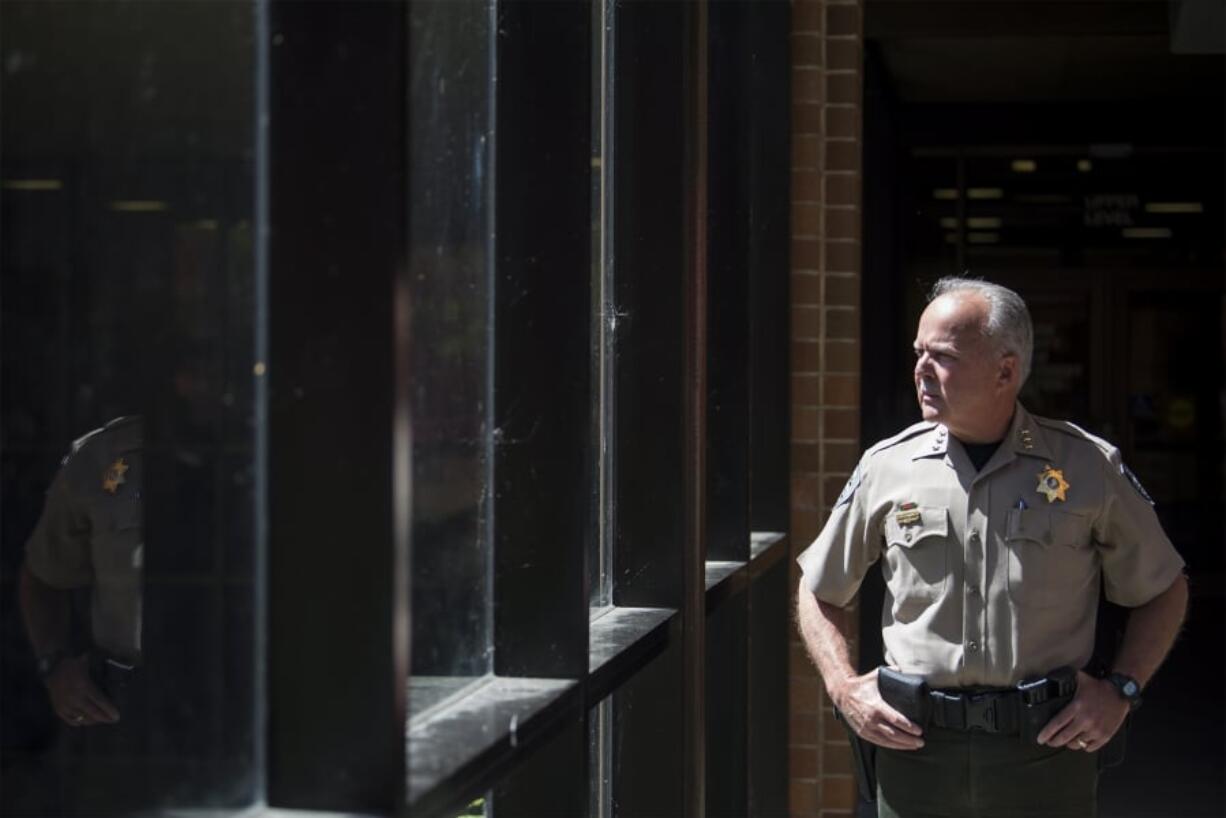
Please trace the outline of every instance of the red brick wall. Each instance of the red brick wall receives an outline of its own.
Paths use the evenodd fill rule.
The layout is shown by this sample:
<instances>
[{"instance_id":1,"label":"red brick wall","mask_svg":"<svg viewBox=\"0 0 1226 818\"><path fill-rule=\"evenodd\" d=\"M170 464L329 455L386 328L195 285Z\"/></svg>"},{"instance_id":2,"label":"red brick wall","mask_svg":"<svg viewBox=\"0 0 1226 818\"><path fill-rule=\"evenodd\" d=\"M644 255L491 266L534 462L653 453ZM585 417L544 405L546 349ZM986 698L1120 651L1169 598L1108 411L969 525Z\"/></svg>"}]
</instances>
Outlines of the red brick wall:
<instances>
[{"instance_id":1,"label":"red brick wall","mask_svg":"<svg viewBox=\"0 0 1226 818\"><path fill-rule=\"evenodd\" d=\"M792 418L791 533L796 554L814 539L859 454L860 351L861 113L862 88L863 0L792 0L792 251L791 270ZM855 790L850 754L842 727L835 722L821 682L793 630L790 664L790 814L798 818L847 816L853 813Z\"/></svg>"}]
</instances>

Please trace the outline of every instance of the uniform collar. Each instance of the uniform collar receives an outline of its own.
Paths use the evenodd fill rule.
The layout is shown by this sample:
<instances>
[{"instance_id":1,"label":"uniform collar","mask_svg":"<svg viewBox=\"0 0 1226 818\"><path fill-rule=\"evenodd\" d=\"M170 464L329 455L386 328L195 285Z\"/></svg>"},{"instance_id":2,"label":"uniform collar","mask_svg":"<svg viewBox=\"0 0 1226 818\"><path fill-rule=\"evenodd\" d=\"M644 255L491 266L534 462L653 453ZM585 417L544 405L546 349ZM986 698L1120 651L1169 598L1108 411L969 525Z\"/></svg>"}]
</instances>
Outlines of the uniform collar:
<instances>
[{"instance_id":1,"label":"uniform collar","mask_svg":"<svg viewBox=\"0 0 1226 818\"><path fill-rule=\"evenodd\" d=\"M918 437L916 444L912 451L912 460L931 457L942 458L947 454L950 436L945 426L939 424L934 426Z\"/></svg>"},{"instance_id":2,"label":"uniform collar","mask_svg":"<svg viewBox=\"0 0 1226 818\"><path fill-rule=\"evenodd\" d=\"M1015 453L1021 456L1026 456L1044 460L1050 460L1052 456L1042 427L1037 424L1029 413L1019 402L1016 407L1007 439L1011 444Z\"/></svg>"},{"instance_id":3,"label":"uniform collar","mask_svg":"<svg viewBox=\"0 0 1226 818\"><path fill-rule=\"evenodd\" d=\"M999 462L1003 453L1005 462L1011 461L1016 456L1026 456L1046 460L1052 458L1042 429L1022 405L1017 403L1009 428L997 452L985 468ZM912 460L927 458L943 458L952 465L948 456L951 437L945 425L937 425L918 437L916 445L912 451Z\"/></svg>"}]
</instances>

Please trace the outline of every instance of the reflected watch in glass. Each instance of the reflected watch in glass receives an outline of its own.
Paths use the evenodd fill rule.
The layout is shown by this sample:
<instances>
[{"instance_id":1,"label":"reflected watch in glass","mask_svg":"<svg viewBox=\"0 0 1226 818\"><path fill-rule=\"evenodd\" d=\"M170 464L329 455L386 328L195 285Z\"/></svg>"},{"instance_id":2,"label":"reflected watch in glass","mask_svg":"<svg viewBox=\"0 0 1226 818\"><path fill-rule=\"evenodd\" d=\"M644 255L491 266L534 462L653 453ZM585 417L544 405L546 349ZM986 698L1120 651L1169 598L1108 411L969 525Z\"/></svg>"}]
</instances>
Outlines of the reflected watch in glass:
<instances>
[{"instance_id":1,"label":"reflected watch in glass","mask_svg":"<svg viewBox=\"0 0 1226 818\"><path fill-rule=\"evenodd\" d=\"M37 670L40 677L44 680L48 678L62 660L68 657L69 653L66 649L56 649L45 655L38 658L37 663Z\"/></svg>"}]
</instances>

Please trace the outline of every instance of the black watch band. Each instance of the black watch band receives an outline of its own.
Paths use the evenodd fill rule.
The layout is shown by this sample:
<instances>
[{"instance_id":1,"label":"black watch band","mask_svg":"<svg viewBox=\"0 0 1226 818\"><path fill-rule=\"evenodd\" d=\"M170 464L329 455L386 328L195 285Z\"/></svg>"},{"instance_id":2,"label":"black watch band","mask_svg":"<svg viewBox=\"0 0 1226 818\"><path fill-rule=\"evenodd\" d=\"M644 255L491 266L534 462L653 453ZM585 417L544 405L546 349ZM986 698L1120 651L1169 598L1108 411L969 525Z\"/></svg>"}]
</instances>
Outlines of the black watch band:
<instances>
[{"instance_id":1,"label":"black watch band","mask_svg":"<svg viewBox=\"0 0 1226 818\"><path fill-rule=\"evenodd\" d=\"M1112 673L1107 676L1107 680L1115 687L1120 696L1129 703L1130 710L1135 710L1140 706L1142 701L1140 684L1132 677L1119 673Z\"/></svg>"}]
</instances>

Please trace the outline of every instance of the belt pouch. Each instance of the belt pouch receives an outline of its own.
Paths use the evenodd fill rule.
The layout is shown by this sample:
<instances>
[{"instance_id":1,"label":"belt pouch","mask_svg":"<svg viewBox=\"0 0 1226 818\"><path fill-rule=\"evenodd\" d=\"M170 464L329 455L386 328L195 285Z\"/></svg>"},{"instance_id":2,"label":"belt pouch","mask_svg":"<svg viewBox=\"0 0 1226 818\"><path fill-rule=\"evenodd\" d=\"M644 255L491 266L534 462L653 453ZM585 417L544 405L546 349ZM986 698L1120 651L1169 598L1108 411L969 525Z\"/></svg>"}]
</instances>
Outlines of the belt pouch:
<instances>
[{"instance_id":1,"label":"belt pouch","mask_svg":"<svg viewBox=\"0 0 1226 818\"><path fill-rule=\"evenodd\" d=\"M1076 689L1076 680L1075 671L1067 668L1062 668L1047 676L1021 681L1017 686L1020 695L1019 718L1019 735L1023 742L1035 745L1039 734L1051 719L1071 701Z\"/></svg>"},{"instance_id":2,"label":"belt pouch","mask_svg":"<svg viewBox=\"0 0 1226 818\"><path fill-rule=\"evenodd\" d=\"M91 680L104 694L114 702L130 685L135 672L135 668L108 657L99 651L95 650L90 652L88 662Z\"/></svg>"},{"instance_id":3,"label":"belt pouch","mask_svg":"<svg viewBox=\"0 0 1226 818\"><path fill-rule=\"evenodd\" d=\"M931 705L931 700L927 684L922 676L902 673L886 667L881 667L878 671L878 687L882 700L923 729L928 725Z\"/></svg>"}]
</instances>

